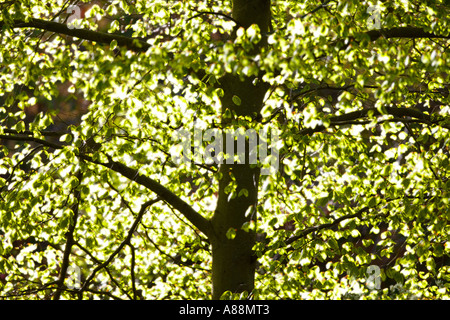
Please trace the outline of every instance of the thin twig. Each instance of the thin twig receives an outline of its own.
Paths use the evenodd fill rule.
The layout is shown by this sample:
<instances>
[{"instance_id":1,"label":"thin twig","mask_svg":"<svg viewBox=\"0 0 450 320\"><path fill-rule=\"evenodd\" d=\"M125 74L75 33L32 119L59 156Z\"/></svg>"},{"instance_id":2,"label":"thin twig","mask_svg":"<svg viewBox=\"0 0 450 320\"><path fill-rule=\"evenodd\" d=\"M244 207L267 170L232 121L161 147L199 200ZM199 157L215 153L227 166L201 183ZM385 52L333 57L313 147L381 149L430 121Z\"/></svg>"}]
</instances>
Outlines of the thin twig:
<instances>
[{"instance_id":1,"label":"thin twig","mask_svg":"<svg viewBox=\"0 0 450 320\"><path fill-rule=\"evenodd\" d=\"M62 292L64 288L64 281L67 275L67 271L69 266L70 261L70 257L74 243L74 234L79 214L79 208L81 200L81 193L79 187L84 173L80 170L77 174L78 183L76 187L72 189L74 190L74 197L76 201L72 207L73 216L69 218L69 225L68 230L66 234L66 243L63 255L63 259L61 265L59 278L57 282L57 289L53 297L53 300L59 300Z\"/></svg>"},{"instance_id":2,"label":"thin twig","mask_svg":"<svg viewBox=\"0 0 450 320\"><path fill-rule=\"evenodd\" d=\"M93 279L97 273L99 271L104 268L111 263L116 256L122 251L125 246L130 244L131 239L141 220L148 207L161 200L162 199L158 197L158 198L148 201L142 205L139 213L133 224L130 229L126 237L120 244L115 251L111 254L107 260L97 266L92 272L85 282L80 290L81 293L86 290Z\"/></svg>"},{"instance_id":3,"label":"thin twig","mask_svg":"<svg viewBox=\"0 0 450 320\"><path fill-rule=\"evenodd\" d=\"M193 11L199 13L187 19L187 21L189 21L196 18L206 14L209 15L214 15L223 17L229 20L234 22L239 28L241 25L237 20L230 16L223 13L211 11L201 11L193 9Z\"/></svg>"},{"instance_id":4,"label":"thin twig","mask_svg":"<svg viewBox=\"0 0 450 320\"><path fill-rule=\"evenodd\" d=\"M131 243L128 243L129 248L130 246L131 254L131 263L130 267L131 279L133 295L133 299L136 300L137 298L136 282L135 277L135 270L134 272L135 266L135 250L134 245L133 247Z\"/></svg>"}]
</instances>

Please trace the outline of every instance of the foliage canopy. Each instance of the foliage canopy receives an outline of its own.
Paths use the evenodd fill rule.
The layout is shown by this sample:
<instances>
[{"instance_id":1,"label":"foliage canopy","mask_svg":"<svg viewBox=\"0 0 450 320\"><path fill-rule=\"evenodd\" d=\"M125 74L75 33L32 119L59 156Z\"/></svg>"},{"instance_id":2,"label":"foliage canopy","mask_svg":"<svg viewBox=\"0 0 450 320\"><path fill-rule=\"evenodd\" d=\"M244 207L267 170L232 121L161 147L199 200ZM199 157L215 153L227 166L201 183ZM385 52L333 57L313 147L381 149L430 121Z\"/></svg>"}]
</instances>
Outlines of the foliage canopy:
<instances>
[{"instance_id":1,"label":"foliage canopy","mask_svg":"<svg viewBox=\"0 0 450 320\"><path fill-rule=\"evenodd\" d=\"M328 299L357 298L370 299L449 298L450 290L450 179L450 106L449 1L327 1L235 0L169 1L155 0L39 1L7 1L0 4L0 156L0 296L5 299L210 299L214 268L212 251L242 240L252 251L252 278L241 288L218 285L213 297L269 299ZM194 132L194 128L230 128L276 129L280 137L275 145L279 153L279 167L266 176L258 173L261 166L225 166L203 160L176 163L173 156L181 156L180 143L173 137L181 128ZM237 262L224 265L214 282L221 283L224 274L240 273ZM228 217L241 209L239 224L219 215L227 210ZM205 140L198 153L205 154Z\"/></svg>"}]
</instances>

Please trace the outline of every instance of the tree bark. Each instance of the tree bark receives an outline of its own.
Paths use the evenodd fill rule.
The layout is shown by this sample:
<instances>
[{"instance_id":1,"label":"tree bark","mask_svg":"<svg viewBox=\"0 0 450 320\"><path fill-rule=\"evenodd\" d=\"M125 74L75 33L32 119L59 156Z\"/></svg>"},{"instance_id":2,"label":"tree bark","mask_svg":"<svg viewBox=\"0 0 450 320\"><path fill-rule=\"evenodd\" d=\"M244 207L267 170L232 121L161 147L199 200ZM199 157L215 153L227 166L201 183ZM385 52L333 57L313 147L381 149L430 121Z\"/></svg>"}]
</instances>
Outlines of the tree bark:
<instances>
[{"instance_id":1,"label":"tree bark","mask_svg":"<svg viewBox=\"0 0 450 320\"><path fill-rule=\"evenodd\" d=\"M248 163L249 149L247 144L244 163L222 164L220 170L222 177L219 183L219 192L217 206L211 222L215 235L211 238L212 252L212 280L213 288L212 299L219 299L225 291L236 293L246 291L250 293L254 287L255 264L256 260L253 250L255 242L255 230L243 231L242 226L247 222L256 221L256 211L260 170L258 167L253 167ZM254 118L260 113L268 86L260 81L254 84L254 78L246 78L242 80L238 75L228 74L220 79L220 81L224 94L221 100L222 105L223 127L231 121L224 116L228 109L237 116L249 116ZM233 0L233 17L242 27L247 28L253 24L258 24L262 35L269 31L271 17L270 10L270 0ZM226 190L233 181L234 177L236 187L233 198ZM232 229L235 233L234 239L228 238L227 234ZM238 106L233 100L233 96L238 96L241 102ZM245 195L238 196L242 189L248 190ZM265 44L264 38L259 45L261 46Z\"/></svg>"}]
</instances>

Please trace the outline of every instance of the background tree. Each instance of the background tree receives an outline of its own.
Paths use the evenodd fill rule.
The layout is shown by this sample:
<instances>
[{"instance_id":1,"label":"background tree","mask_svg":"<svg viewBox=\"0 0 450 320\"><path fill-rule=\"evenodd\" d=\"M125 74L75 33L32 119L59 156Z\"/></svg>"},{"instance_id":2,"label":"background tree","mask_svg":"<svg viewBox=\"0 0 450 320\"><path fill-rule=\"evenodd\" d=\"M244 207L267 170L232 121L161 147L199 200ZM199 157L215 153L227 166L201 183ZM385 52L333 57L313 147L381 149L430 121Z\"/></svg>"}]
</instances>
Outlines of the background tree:
<instances>
[{"instance_id":1,"label":"background tree","mask_svg":"<svg viewBox=\"0 0 450 320\"><path fill-rule=\"evenodd\" d=\"M0 94L1 99L0 224L1 298L58 299L110 298L114 299L237 298L443 298L449 296L449 82L449 8L445 1L321 1L236 0L232 1L77 1L8 1L1 3ZM260 168L267 168L267 161L215 165L202 156L194 161L174 161L182 152L174 135L182 129L194 132L194 128L277 129L281 140L268 136L279 152L280 166L263 175ZM207 143L193 147L204 154ZM244 161L250 157L247 147Z\"/></svg>"}]
</instances>

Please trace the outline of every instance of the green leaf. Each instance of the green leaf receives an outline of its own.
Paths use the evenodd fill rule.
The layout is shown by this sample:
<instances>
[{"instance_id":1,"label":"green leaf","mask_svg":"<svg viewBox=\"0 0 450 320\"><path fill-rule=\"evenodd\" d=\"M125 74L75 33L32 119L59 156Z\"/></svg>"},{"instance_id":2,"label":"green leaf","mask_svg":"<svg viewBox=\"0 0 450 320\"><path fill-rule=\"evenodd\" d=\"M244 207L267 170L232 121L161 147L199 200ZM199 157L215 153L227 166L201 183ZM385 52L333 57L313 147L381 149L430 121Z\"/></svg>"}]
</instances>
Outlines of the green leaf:
<instances>
[{"instance_id":1,"label":"green leaf","mask_svg":"<svg viewBox=\"0 0 450 320\"><path fill-rule=\"evenodd\" d=\"M240 106L241 104L241 98L235 95L233 95L232 100L235 105Z\"/></svg>"},{"instance_id":2,"label":"green leaf","mask_svg":"<svg viewBox=\"0 0 450 320\"><path fill-rule=\"evenodd\" d=\"M234 239L236 235L236 231L238 231L234 228L229 228L226 233L227 240L228 239L232 240Z\"/></svg>"},{"instance_id":3,"label":"green leaf","mask_svg":"<svg viewBox=\"0 0 450 320\"><path fill-rule=\"evenodd\" d=\"M115 50L116 49L118 44L117 45L117 40L113 39L115 40L112 40L110 44L110 48L111 50Z\"/></svg>"},{"instance_id":4,"label":"green leaf","mask_svg":"<svg viewBox=\"0 0 450 320\"><path fill-rule=\"evenodd\" d=\"M244 188L240 190L238 194L238 198L239 197L243 196L248 197L248 190Z\"/></svg>"},{"instance_id":5,"label":"green leaf","mask_svg":"<svg viewBox=\"0 0 450 320\"><path fill-rule=\"evenodd\" d=\"M65 134L60 137L60 141L63 142L70 143L72 140L72 135L70 134Z\"/></svg>"}]
</instances>

